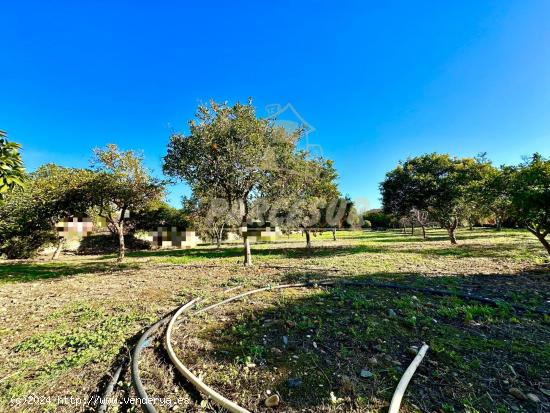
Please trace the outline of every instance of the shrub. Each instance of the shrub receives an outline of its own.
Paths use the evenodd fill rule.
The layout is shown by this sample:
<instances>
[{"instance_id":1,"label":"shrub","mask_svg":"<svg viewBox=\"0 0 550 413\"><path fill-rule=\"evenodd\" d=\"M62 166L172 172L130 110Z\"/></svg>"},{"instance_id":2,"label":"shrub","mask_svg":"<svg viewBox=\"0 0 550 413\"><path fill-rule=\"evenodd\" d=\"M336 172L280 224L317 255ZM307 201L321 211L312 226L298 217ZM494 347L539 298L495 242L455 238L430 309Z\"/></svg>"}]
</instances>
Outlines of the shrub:
<instances>
[{"instance_id":1,"label":"shrub","mask_svg":"<svg viewBox=\"0 0 550 413\"><path fill-rule=\"evenodd\" d=\"M77 251L78 254L85 255L95 255L109 253L116 253L119 249L119 241L117 235L109 234L100 234L98 235L92 235L83 238ZM151 249L151 242L137 238L134 235L130 234L124 236L126 249L135 251Z\"/></svg>"}]
</instances>

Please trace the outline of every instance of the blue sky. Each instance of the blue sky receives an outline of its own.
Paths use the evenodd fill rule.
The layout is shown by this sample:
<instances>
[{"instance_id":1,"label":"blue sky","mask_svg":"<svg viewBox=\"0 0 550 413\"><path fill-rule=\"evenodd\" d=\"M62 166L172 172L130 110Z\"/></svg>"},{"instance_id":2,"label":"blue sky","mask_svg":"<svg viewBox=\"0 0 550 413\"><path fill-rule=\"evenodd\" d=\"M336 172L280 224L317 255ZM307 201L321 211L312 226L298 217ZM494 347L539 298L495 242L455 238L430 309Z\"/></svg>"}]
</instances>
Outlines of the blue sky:
<instances>
[{"instance_id":1,"label":"blue sky","mask_svg":"<svg viewBox=\"0 0 550 413\"><path fill-rule=\"evenodd\" d=\"M521 162L521 156L537 151L550 156L550 1L462 1L452 2L430 1L284 2L141 2L137 1L51 2L4 1L0 3L0 127L23 146L23 157L29 171L48 161L67 166L87 166L92 148L114 142L124 149L143 149L148 165L158 174L171 130L185 132L198 104L211 98L233 102L252 96L261 116L268 104L291 104L315 129L308 140L322 147L324 155L334 160L340 175L340 191L378 206L378 184L400 159L435 150L468 157L485 151L496 164ZM170 201L176 206L187 189L181 184L171 189Z\"/></svg>"}]
</instances>

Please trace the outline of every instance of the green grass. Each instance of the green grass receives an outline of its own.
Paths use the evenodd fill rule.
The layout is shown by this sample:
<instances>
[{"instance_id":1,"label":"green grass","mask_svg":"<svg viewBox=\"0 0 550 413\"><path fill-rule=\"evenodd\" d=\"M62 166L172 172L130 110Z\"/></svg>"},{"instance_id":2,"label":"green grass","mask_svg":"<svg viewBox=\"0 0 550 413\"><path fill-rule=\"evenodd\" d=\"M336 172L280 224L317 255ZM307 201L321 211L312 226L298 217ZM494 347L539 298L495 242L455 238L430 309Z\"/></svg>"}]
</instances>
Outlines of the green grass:
<instances>
[{"instance_id":1,"label":"green grass","mask_svg":"<svg viewBox=\"0 0 550 413\"><path fill-rule=\"evenodd\" d=\"M547 307L548 287L544 278L528 278L522 274L548 273L548 257L536 239L523 230L459 230L457 246L451 246L442 230L430 230L428 240L394 231L381 232L361 231L340 231L336 242L329 231L312 238L314 248L309 252L300 233L253 246L254 269L242 269L242 246L238 243L226 244L219 250L207 245L185 250L161 250L129 252L125 264L117 265L115 255L70 257L58 261L0 261L0 318L16 317L0 326L0 355L7 363L0 363L0 410L11 397L42 391L58 394L77 394L84 388L90 394L127 344L145 325L191 297L201 296L209 302L222 299L226 288L332 277L394 281L413 286L480 291L483 295L533 307ZM518 314L506 304L494 307L450 297L437 297L393 290L340 288L303 294L280 293L275 300L252 299L228 306L234 313L224 321L205 315L195 327L198 338L212 343L215 360L200 350L188 349L183 357L192 362L200 360L213 383L241 395L248 404L266 389L254 387L262 383L281 394L284 400L302 400L304 407L329 406L327 411L351 406L359 411L382 410L410 357L406 349L425 340L431 345L425 371L421 370L410 396L420 404L426 394L434 411L509 411L510 400L494 403L484 394L488 392L494 400L505 400L507 386L499 384L498 391L483 384L503 379L513 365L519 375L514 384L532 391L529 383L543 383L549 380L550 349L547 343L550 318L532 314ZM401 367L386 361L373 368L373 383L356 379L371 354L391 356ZM342 391L342 376L353 377L354 394ZM298 376L304 384L299 389L288 389L287 378ZM281 336L287 336L293 349L282 347ZM172 383L158 394L172 391L179 383ZM311 350L313 340L325 353ZM396 319L388 316L388 307L396 310ZM272 351L273 346L284 350L282 354ZM152 374L147 385L156 386ZM444 392L452 388L456 396ZM260 368L247 368L253 362ZM442 385L432 389L433 381ZM278 322L265 324L267 318ZM289 269L272 269L270 265Z\"/></svg>"},{"instance_id":2,"label":"green grass","mask_svg":"<svg viewBox=\"0 0 550 413\"><path fill-rule=\"evenodd\" d=\"M66 373L85 366L96 363L102 363L113 360L119 352L122 345L128 340L137 324L152 322L154 318L149 314L145 314L125 308L114 308L113 312L106 312L103 308L93 306L89 303L77 302L51 314L50 320L59 320L56 327L33 334L16 345L13 350L20 362L17 368L19 374L11 377L0 384L0 389L5 399L18 397L28 394L31 390L36 392L40 387Z\"/></svg>"},{"instance_id":3,"label":"green grass","mask_svg":"<svg viewBox=\"0 0 550 413\"><path fill-rule=\"evenodd\" d=\"M136 264L128 263L119 264L107 262L21 262L11 263L8 261L0 262L0 283L27 282L41 280L75 276L81 274L86 274L110 271L117 271L127 269L135 268Z\"/></svg>"},{"instance_id":4,"label":"green grass","mask_svg":"<svg viewBox=\"0 0 550 413\"><path fill-rule=\"evenodd\" d=\"M298 297L283 292L273 297L261 297L261 307L253 308L246 305L224 312L225 324L214 321L221 315L206 321L202 318L197 336L213 345L207 352L186 347L184 358L191 363L200 361L201 367L210 384L231 394L236 387L252 394L263 392L263 383L273 381L269 388L280 394L294 412L330 403L330 392L341 398L347 409L361 409L362 401L373 397L388 401L403 370L387 360L399 360L404 367L411 359L406 347L426 341L431 347L413 387L409 390L406 405L421 401L432 410L455 411L493 411L494 401L508 395L506 389L486 387L484 381L491 381L494 374L506 374L511 366L515 366L519 376L514 379L525 384L545 381L550 367L550 344L543 342L548 330L540 325L529 331L528 339L511 324L512 310L507 306L491 307L451 298L407 293L398 294L376 289L336 288L330 290L306 293ZM379 359L378 365L369 367L374 376L371 382L357 377L367 358L374 355ZM453 388L453 397L438 396L438 386L433 383L446 383ZM351 377L354 392L349 395L341 380L342 376ZM238 401L256 411L255 401L242 394ZM265 367L243 376L242 369L250 363ZM540 322L540 316L520 317L524 326ZM286 380L291 377L298 378L303 384L298 388L290 388ZM395 309L397 318L387 318L387 308ZM280 339L284 336L288 338L288 347ZM424 396L432 391L433 395L427 401ZM486 327L474 327L473 321ZM273 353L272 347L281 349Z\"/></svg>"}]
</instances>

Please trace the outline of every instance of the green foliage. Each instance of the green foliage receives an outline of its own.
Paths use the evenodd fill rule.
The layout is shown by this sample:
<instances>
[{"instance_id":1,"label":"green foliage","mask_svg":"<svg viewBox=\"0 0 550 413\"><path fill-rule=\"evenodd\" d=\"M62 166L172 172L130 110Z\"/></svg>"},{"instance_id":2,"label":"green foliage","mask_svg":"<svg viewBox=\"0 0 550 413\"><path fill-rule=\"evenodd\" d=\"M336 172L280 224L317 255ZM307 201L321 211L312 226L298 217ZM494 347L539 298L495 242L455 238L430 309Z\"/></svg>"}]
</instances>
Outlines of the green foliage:
<instances>
[{"instance_id":1,"label":"green foliage","mask_svg":"<svg viewBox=\"0 0 550 413\"><path fill-rule=\"evenodd\" d=\"M189 124L190 135L175 134L171 137L167 153L164 159L164 172L171 176L185 180L197 194L209 194L213 197L223 197L231 204L235 202L243 202L246 206L252 198L260 192L266 193L281 175L285 174L285 162L292 154L297 137L289 135L281 128L275 128L269 121L256 117L255 109L250 100L247 104L236 103L233 107L225 103L221 104L211 101L209 106L199 106L196 116ZM248 212L245 207L244 214Z\"/></svg>"},{"instance_id":2,"label":"green foliage","mask_svg":"<svg viewBox=\"0 0 550 413\"><path fill-rule=\"evenodd\" d=\"M25 171L23 167L23 163L19 152L20 146L19 144L13 142L9 142L6 137L7 136L6 132L0 130L0 197L9 190L11 190L17 186L22 186L25 178Z\"/></svg>"},{"instance_id":3,"label":"green foliage","mask_svg":"<svg viewBox=\"0 0 550 413\"><path fill-rule=\"evenodd\" d=\"M284 194L274 204L271 213L277 217L269 220L289 229L309 229L336 225L340 223L338 218L335 222L322 222L327 220L327 210L332 201L338 201L340 195L337 187L336 180L338 176L332 161L321 158L308 158L306 153L299 153L290 164L293 172L285 183L285 188L277 193ZM341 212L345 213L346 204Z\"/></svg>"},{"instance_id":4,"label":"green foliage","mask_svg":"<svg viewBox=\"0 0 550 413\"><path fill-rule=\"evenodd\" d=\"M77 252L83 255L91 255L106 254L118 252L119 248L119 239L113 234L95 234L83 238L80 243ZM151 250L151 242L137 238L132 234L126 234L124 237L124 242L125 248L131 251Z\"/></svg>"},{"instance_id":5,"label":"green foliage","mask_svg":"<svg viewBox=\"0 0 550 413\"><path fill-rule=\"evenodd\" d=\"M536 236L550 255L550 246L546 238L550 230L550 160L544 158L539 154L534 154L530 159L517 167L504 169L503 173L507 178L508 184L508 193L510 200L510 215L514 217L519 223L526 226L528 230Z\"/></svg>"},{"instance_id":6,"label":"green foliage","mask_svg":"<svg viewBox=\"0 0 550 413\"><path fill-rule=\"evenodd\" d=\"M183 209L178 209L169 205L169 204L164 201L158 200L153 202L144 209L132 213L129 218L129 225L135 230L152 231L156 231L159 226L168 227L176 227L180 229L184 229L190 226L189 218Z\"/></svg>"},{"instance_id":7,"label":"green foliage","mask_svg":"<svg viewBox=\"0 0 550 413\"><path fill-rule=\"evenodd\" d=\"M183 198L183 209L185 214L189 217L191 228L196 231L197 235L203 239L215 242L219 247L226 233L224 229L238 226L240 223L240 212L238 206L234 204L232 209L224 198L211 198L208 194L202 195L194 193L192 197L187 198Z\"/></svg>"},{"instance_id":8,"label":"green foliage","mask_svg":"<svg viewBox=\"0 0 550 413\"><path fill-rule=\"evenodd\" d=\"M371 227L374 229L386 229L391 227L392 221L392 216L386 213L379 209L375 209L367 211L363 214L363 219L365 222L370 222Z\"/></svg>"},{"instance_id":9,"label":"green foliage","mask_svg":"<svg viewBox=\"0 0 550 413\"><path fill-rule=\"evenodd\" d=\"M90 184L90 193L92 197L92 204L97 208L98 214L106 219L112 231L119 235L119 261L123 260L125 248L124 243L125 224L130 213L137 213L146 209L152 204L159 201L164 196L164 186L162 182L152 177L143 165L143 156L133 151L121 151L115 144L110 144L104 149L95 149L93 163L95 175Z\"/></svg>"},{"instance_id":10,"label":"green foliage","mask_svg":"<svg viewBox=\"0 0 550 413\"><path fill-rule=\"evenodd\" d=\"M226 103L221 104L211 101L209 106L200 105L196 114L196 119L189 123L190 135L175 134L171 137L163 168L166 174L186 181L191 187L196 198L207 196L210 200L221 197L228 202L230 211L237 204L240 208L240 222L248 222L250 206L254 200L263 198L271 202L279 197L287 182L292 180L298 166L304 166L305 160L299 161L296 156L296 145L300 132L290 135L283 128L274 126L272 122L257 117L254 107L250 99L247 104L237 103L231 107ZM251 265L249 241L243 236L245 251L245 265Z\"/></svg>"},{"instance_id":11,"label":"green foliage","mask_svg":"<svg viewBox=\"0 0 550 413\"><path fill-rule=\"evenodd\" d=\"M47 164L30 174L24 187L18 187L6 194L0 204L0 253L4 254L9 258L27 258L31 256L46 243L54 241L57 237L54 231L54 225L63 218L74 215L84 215L89 205L90 200L87 185L92 176L91 172L86 170L61 167L53 164Z\"/></svg>"},{"instance_id":12,"label":"green foliage","mask_svg":"<svg viewBox=\"0 0 550 413\"><path fill-rule=\"evenodd\" d=\"M409 159L401 164L396 168L386 174L386 178L380 186L384 210L397 216L406 216L413 209L426 211L445 228L448 230L451 242L456 243L454 232L461 220L467 218L468 206L468 194L471 187L477 181L482 181L484 171L488 168L486 160L478 158L453 158L446 154L440 154L432 153Z\"/></svg>"}]
</instances>

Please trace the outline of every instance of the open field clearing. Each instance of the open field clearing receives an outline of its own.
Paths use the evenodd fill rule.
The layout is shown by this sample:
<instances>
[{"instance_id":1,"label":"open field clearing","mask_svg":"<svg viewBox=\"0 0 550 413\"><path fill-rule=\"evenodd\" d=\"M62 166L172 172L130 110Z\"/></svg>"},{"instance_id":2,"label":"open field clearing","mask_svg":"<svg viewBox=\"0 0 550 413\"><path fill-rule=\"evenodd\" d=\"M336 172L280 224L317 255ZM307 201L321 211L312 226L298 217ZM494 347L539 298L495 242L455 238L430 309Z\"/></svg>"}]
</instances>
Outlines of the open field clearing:
<instances>
[{"instance_id":1,"label":"open field clearing","mask_svg":"<svg viewBox=\"0 0 550 413\"><path fill-rule=\"evenodd\" d=\"M54 397L72 396L85 400L100 392L117 359L127 355L143 328L182 303L199 296L212 303L226 297L225 289L240 286L239 291L284 282L326 279L391 281L412 285L471 292L507 302L495 307L455 298L390 289L341 287L287 290L254 296L181 324L176 329L174 341L177 354L210 385L252 411L262 411L268 393L281 395L280 411L384 411L403 370L413 358L414 348L426 341L431 347L404 397L407 411L542 411L549 407L550 327L548 316L512 310L506 303L550 310L549 270L539 244L526 231L460 230L458 246L450 246L443 233L434 229L428 241L395 232L339 232L337 242L327 232L314 239L314 250L309 254L300 235L253 247L254 268L242 268L241 248L228 245L219 250L209 247L183 250L128 253L127 263L118 266L110 256L68 257L59 262L24 261L0 263L0 408L4 411L86 411L89 407L55 403ZM214 411L215 407L201 400L169 367L161 344L145 350L140 369L150 396L181 398L178 407L158 407L160 411ZM51 397L50 403L13 406L14 399L32 394ZM132 394L127 372L115 392L121 398ZM510 394L510 387L537 397L538 403ZM131 404L120 406L120 411L131 411ZM361 371L367 369L370 377L361 378Z\"/></svg>"}]
</instances>

